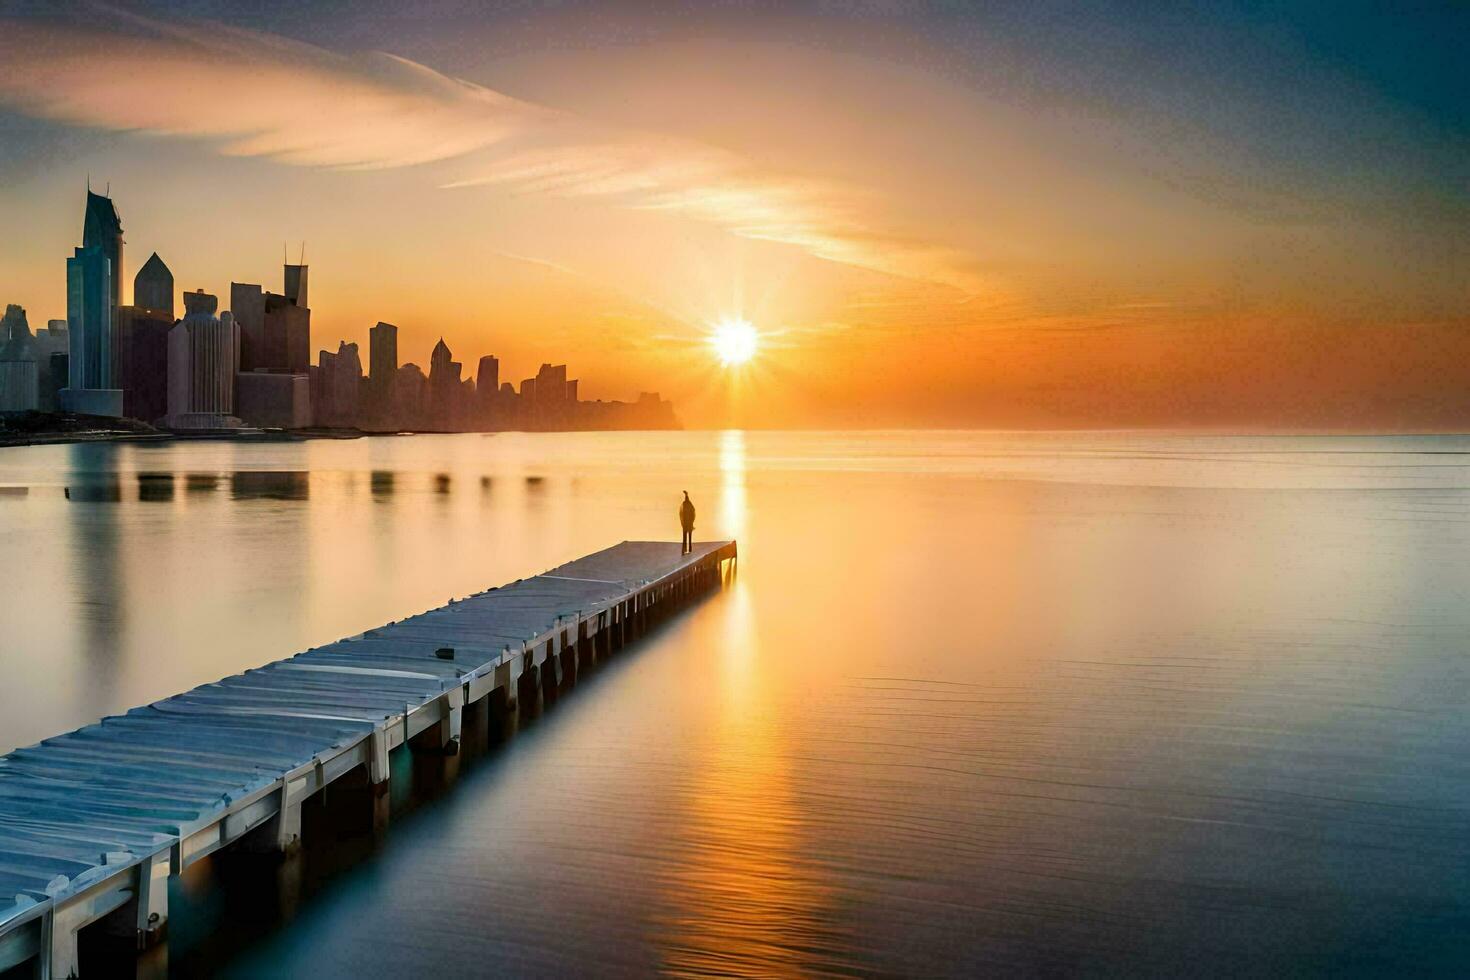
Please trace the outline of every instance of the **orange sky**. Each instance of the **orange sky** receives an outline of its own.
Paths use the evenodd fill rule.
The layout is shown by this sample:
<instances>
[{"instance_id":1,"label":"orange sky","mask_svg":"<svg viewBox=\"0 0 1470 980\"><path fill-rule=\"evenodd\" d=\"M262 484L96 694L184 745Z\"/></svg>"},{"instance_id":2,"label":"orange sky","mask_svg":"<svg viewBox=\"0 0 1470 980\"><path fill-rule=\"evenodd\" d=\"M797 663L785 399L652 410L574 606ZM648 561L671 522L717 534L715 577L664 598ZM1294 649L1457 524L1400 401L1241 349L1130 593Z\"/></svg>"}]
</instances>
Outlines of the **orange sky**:
<instances>
[{"instance_id":1,"label":"orange sky","mask_svg":"<svg viewBox=\"0 0 1470 980\"><path fill-rule=\"evenodd\" d=\"M514 382L546 360L568 362L586 397L629 398L648 388L673 399L686 424L1455 428L1470 422L1464 184L1441 180L1445 157L1465 145L1453 122L1405 109L1377 82L1269 51L1241 55L1297 77L1359 140L1341 149L1305 94L1299 131L1290 131L1252 91L1193 114L1104 87L1082 93L1039 42L946 41L924 24L860 18L637 34L634 41L599 43L548 14L480 36L446 29L352 50L267 27L126 14L79 20L10 17L0 27L0 189L0 300L26 305L34 326L64 314L64 257L79 240L84 182L110 183L128 238L126 279L156 249L182 289L201 287L227 298L231 279L279 287L282 241L307 242L315 348L365 338L379 318L399 324L401 356L422 363L441 334L465 363L495 352ZM703 338L713 322L742 315L764 334L757 360L741 372L721 368Z\"/></svg>"}]
</instances>

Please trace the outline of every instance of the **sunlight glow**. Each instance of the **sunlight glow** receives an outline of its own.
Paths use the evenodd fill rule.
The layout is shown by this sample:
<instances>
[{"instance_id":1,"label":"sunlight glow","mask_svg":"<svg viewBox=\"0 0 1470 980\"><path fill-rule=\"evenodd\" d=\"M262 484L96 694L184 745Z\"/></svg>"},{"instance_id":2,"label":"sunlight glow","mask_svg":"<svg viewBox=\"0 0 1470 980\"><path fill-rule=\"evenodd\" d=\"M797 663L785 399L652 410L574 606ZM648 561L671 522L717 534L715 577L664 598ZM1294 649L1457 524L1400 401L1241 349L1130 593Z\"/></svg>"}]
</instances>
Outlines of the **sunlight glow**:
<instances>
[{"instance_id":1,"label":"sunlight glow","mask_svg":"<svg viewBox=\"0 0 1470 980\"><path fill-rule=\"evenodd\" d=\"M740 365L749 362L756 352L759 339L758 331L748 322L742 319L735 318L722 321L716 325L709 337L709 341L723 365L728 366Z\"/></svg>"}]
</instances>

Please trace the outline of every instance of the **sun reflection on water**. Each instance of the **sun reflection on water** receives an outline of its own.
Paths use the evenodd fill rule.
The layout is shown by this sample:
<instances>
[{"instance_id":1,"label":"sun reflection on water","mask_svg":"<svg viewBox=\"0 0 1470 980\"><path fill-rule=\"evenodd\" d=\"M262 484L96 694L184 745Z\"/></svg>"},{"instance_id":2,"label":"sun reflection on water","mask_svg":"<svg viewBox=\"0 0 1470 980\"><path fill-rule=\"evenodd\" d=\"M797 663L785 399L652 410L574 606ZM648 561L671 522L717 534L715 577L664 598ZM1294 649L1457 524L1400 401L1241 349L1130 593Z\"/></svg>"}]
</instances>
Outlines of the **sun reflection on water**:
<instances>
[{"instance_id":1,"label":"sun reflection on water","mask_svg":"<svg viewBox=\"0 0 1470 980\"><path fill-rule=\"evenodd\" d=\"M741 430L726 430L720 435L719 452L719 465L721 481L720 537L743 540L746 530L746 449L745 432Z\"/></svg>"},{"instance_id":2,"label":"sun reflection on water","mask_svg":"<svg viewBox=\"0 0 1470 980\"><path fill-rule=\"evenodd\" d=\"M671 861L660 891L665 911L657 923L663 971L676 975L789 976L821 971L842 947L832 926L833 892L813 863L790 755L771 706L778 674L765 668L750 596L738 587L727 593L728 605L709 626L727 654L707 698L706 725L691 748L690 777L677 798L683 811L669 825L679 828L678 859ZM727 483L727 495L744 495L741 483ZM726 447L742 443L727 438Z\"/></svg>"}]
</instances>

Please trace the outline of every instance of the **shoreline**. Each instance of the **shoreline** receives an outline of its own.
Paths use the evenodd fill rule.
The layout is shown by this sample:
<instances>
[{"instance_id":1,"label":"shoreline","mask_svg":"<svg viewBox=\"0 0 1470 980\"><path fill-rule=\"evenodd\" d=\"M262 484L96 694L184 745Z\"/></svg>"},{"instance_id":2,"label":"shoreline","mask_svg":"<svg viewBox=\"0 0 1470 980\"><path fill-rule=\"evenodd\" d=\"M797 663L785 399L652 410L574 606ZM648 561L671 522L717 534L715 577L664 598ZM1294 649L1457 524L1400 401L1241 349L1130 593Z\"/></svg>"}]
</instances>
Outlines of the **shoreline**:
<instances>
[{"instance_id":1,"label":"shoreline","mask_svg":"<svg viewBox=\"0 0 1470 980\"><path fill-rule=\"evenodd\" d=\"M388 431L374 431L351 429L310 428L285 430L281 429L203 430L195 432L156 430L149 431L98 429L71 431L25 432L7 432L0 429L0 449L83 443L150 443L212 441L249 442L287 442L327 439L349 440L370 437L459 434L495 435L502 431L593 432L634 431L681 431L677 430L627 430L605 429L561 430L507 430L450 432L406 430Z\"/></svg>"},{"instance_id":2,"label":"shoreline","mask_svg":"<svg viewBox=\"0 0 1470 980\"><path fill-rule=\"evenodd\" d=\"M0 449L79 443L157 443L180 441L228 441L251 442L302 441L307 439L324 438L350 439L372 434L359 431L341 432L297 430L253 430L246 432L209 432L191 433L160 431L146 432L119 430L85 430L73 432L16 433L0 433Z\"/></svg>"},{"instance_id":3,"label":"shoreline","mask_svg":"<svg viewBox=\"0 0 1470 980\"><path fill-rule=\"evenodd\" d=\"M63 431L13 432L0 427L0 449L83 443L156 443L182 441L284 442L320 439L354 439L369 437L456 434L494 435L502 432L604 432L725 431L718 429L658 429L466 430L462 433L433 430L370 431L353 428L261 429L178 431L159 430L93 429ZM1336 430L1228 431L1211 429L1191 430L1141 428L1137 429L1017 430L937 428L915 429L758 429L744 431L861 433L866 432L972 432L993 435L1070 435L1111 434L1259 438L1301 438L1324 437L1357 438L1466 436L1470 433L1464 430L1410 430L1360 431Z\"/></svg>"}]
</instances>

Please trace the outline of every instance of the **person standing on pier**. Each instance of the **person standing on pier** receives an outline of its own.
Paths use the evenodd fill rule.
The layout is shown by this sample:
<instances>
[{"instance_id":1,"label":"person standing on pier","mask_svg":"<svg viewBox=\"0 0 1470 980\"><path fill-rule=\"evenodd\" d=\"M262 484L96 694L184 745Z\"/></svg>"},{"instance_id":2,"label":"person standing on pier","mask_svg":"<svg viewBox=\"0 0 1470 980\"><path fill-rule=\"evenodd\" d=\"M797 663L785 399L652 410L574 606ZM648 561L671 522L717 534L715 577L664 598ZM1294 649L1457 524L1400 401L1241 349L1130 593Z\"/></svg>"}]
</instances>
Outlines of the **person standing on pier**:
<instances>
[{"instance_id":1,"label":"person standing on pier","mask_svg":"<svg viewBox=\"0 0 1470 980\"><path fill-rule=\"evenodd\" d=\"M679 514L683 533L682 534L681 554L688 554L692 552L692 535L694 528L696 510L689 497L688 491L686 489L683 501L680 507Z\"/></svg>"}]
</instances>

